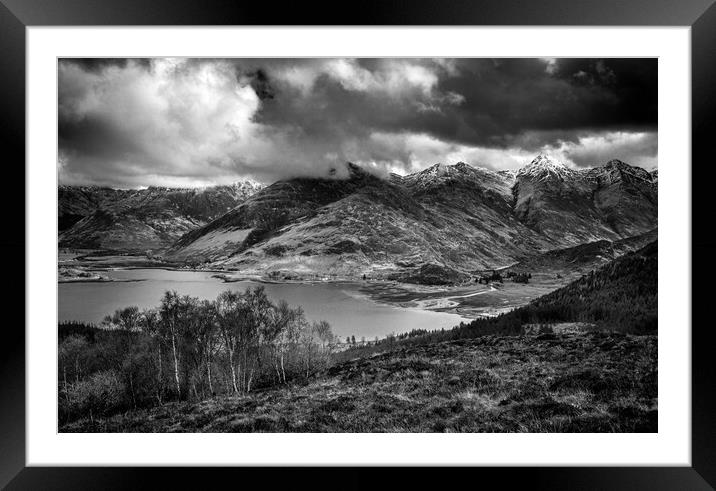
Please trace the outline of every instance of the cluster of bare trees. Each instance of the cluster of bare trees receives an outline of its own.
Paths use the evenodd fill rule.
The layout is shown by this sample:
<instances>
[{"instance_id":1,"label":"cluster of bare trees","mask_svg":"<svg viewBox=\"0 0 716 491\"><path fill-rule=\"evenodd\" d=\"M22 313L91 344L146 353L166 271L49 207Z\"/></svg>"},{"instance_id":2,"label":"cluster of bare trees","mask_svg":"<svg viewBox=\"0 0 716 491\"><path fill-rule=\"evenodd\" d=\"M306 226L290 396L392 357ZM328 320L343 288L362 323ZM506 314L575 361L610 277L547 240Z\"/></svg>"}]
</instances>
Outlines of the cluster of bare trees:
<instances>
[{"instance_id":1,"label":"cluster of bare trees","mask_svg":"<svg viewBox=\"0 0 716 491\"><path fill-rule=\"evenodd\" d=\"M327 321L308 322L301 307L291 307L284 300L274 304L267 296L263 287L255 287L242 292L226 290L213 301L178 295L174 290L165 293L158 308L141 311L136 307L124 308L105 318L104 327L91 342L78 334L65 338L59 347L61 400L64 395L69 412L88 412L93 406L87 401L98 399L89 393L102 389L102 381L111 380L113 390L123 392L121 400L125 408L160 403L170 399L201 399L224 393L247 393L257 387L289 383L293 380L307 379L327 365L336 340Z\"/></svg>"}]
</instances>

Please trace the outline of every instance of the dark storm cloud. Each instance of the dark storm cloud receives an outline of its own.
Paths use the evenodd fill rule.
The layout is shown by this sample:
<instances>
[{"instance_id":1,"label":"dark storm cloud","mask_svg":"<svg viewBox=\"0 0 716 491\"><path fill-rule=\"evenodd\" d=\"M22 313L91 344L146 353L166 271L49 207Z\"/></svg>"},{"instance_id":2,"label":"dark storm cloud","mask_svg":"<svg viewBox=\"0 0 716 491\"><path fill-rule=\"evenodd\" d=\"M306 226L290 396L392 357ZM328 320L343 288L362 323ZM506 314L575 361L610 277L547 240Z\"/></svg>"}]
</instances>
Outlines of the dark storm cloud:
<instances>
[{"instance_id":1,"label":"dark storm cloud","mask_svg":"<svg viewBox=\"0 0 716 491\"><path fill-rule=\"evenodd\" d=\"M602 121L608 125L656 127L658 108L657 104L658 88L658 67L656 59L639 60L629 59L612 59L602 60L580 59L562 59L556 66L556 76L564 79L579 87L584 87L588 90L600 90L613 96L615 104L595 107L594 121Z\"/></svg>"},{"instance_id":2,"label":"dark storm cloud","mask_svg":"<svg viewBox=\"0 0 716 491\"><path fill-rule=\"evenodd\" d=\"M512 139L527 132L544 133L546 139L539 144L554 143L554 130L573 135L577 132L622 129L655 131L657 118L656 95L656 60L585 60L559 59L552 66L540 59L468 60L455 60L456 73L452 75L430 61L423 63L440 74L435 92L462 96L461 104L422 105L418 95L413 104L378 91L368 92L347 90L336 80L326 77L317 79L310 97L266 105L261 113L262 120L275 124L289 123L300 119L311 131L330 122L346 125L351 129L424 132L452 141L468 144L509 145ZM362 60L358 65L377 72L376 60ZM310 115L308 108L320 106L321 111Z\"/></svg>"},{"instance_id":3,"label":"dark storm cloud","mask_svg":"<svg viewBox=\"0 0 716 491\"><path fill-rule=\"evenodd\" d=\"M85 71L98 73L110 67L125 68L128 63L134 63L143 66L148 69L151 67L151 59L134 58L130 59L124 58L73 58L71 59L60 59L58 63L63 64L71 63L82 67Z\"/></svg>"},{"instance_id":4,"label":"dark storm cloud","mask_svg":"<svg viewBox=\"0 0 716 491\"><path fill-rule=\"evenodd\" d=\"M407 59L162 59L150 60L84 59L59 62L59 125L61 178L74 182L99 182L116 185L179 184L194 185L229 180L248 175L267 181L294 175L324 175L330 167L346 160L361 162L383 171L411 171L439 161L458 159L493 168L514 168L527 162L535 153L547 151L573 165L595 165L614 157L648 166L656 165L657 63L655 59Z\"/></svg>"},{"instance_id":5,"label":"dark storm cloud","mask_svg":"<svg viewBox=\"0 0 716 491\"><path fill-rule=\"evenodd\" d=\"M453 109L471 132L460 134L471 143L509 145L512 139L528 132L546 135L542 144L554 143L555 132L575 133L623 129L654 130L656 125L656 72L650 77L635 79L634 72L648 71L648 66L656 67L656 60L630 60L626 64L616 60L558 60L546 66L543 60L506 59L488 63L461 63L462 76L445 80L445 88L464 95L466 100L465 104Z\"/></svg>"}]
</instances>

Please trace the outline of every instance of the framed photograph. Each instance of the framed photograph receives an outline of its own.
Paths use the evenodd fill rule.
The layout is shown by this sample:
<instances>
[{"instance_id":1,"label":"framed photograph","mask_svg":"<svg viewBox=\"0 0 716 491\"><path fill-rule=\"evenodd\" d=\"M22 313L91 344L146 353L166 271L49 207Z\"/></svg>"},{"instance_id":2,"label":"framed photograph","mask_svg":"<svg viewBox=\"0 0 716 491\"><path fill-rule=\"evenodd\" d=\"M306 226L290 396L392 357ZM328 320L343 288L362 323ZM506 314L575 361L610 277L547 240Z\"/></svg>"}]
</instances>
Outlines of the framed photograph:
<instances>
[{"instance_id":1,"label":"framed photograph","mask_svg":"<svg viewBox=\"0 0 716 491\"><path fill-rule=\"evenodd\" d=\"M11 260L11 277L24 277L24 331L12 328L3 350L4 409L0 428L0 482L9 488L137 488L162 467L262 467L288 467L460 466L503 485L569 489L710 489L716 483L712 335L703 313L710 288L693 280L711 275L714 243L697 216L710 211L710 147L716 101L716 10L711 1L664 2L624 1L606 8L602 2L371 2L357 10L349 25L317 5L272 7L214 2L58 2L1 0L4 147L11 150L5 208L8 216L7 257L25 256L25 264ZM192 486L190 470L172 469L179 485Z\"/></svg>"}]
</instances>

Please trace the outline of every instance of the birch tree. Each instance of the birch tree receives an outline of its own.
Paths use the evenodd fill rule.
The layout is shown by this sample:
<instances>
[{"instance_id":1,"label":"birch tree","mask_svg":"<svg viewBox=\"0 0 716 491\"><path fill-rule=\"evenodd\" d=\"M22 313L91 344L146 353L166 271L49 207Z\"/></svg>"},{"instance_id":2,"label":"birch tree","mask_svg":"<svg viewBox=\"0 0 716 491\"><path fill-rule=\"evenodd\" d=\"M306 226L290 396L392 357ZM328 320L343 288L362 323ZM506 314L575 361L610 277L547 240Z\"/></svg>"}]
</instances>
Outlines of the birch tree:
<instances>
[{"instance_id":1,"label":"birch tree","mask_svg":"<svg viewBox=\"0 0 716 491\"><path fill-rule=\"evenodd\" d=\"M166 291L161 301L160 312L160 329L161 335L167 338L170 342L172 353L174 380L178 398L181 398L182 394L179 373L179 365L177 344L180 332L181 310L180 299L176 291Z\"/></svg>"},{"instance_id":2,"label":"birch tree","mask_svg":"<svg viewBox=\"0 0 716 491\"><path fill-rule=\"evenodd\" d=\"M239 392L235 361L237 351L239 343L239 336L238 327L240 311L239 307L241 300L239 294L228 290L221 293L216 300L215 309L216 314L217 326L228 354L228 358L231 376L233 390L236 394Z\"/></svg>"}]
</instances>

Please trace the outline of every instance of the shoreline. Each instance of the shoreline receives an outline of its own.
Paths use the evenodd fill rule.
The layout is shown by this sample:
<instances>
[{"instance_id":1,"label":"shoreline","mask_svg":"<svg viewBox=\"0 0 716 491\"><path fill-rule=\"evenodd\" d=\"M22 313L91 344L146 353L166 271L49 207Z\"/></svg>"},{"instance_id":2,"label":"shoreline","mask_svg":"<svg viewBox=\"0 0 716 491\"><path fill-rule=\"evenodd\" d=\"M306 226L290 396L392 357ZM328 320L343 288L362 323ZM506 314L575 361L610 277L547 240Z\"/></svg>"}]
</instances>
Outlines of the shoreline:
<instances>
[{"instance_id":1,"label":"shoreline","mask_svg":"<svg viewBox=\"0 0 716 491\"><path fill-rule=\"evenodd\" d=\"M96 260L76 259L58 261L58 267L75 268L90 272L107 272L123 270L161 270L179 272L203 273L223 283L251 282L270 285L290 284L295 285L351 285L352 293L376 303L401 308L430 312L454 314L466 319L493 317L524 305L534 298L560 286L536 281L527 286L509 282L486 285L471 283L451 285L429 285L401 282L395 279L379 278L363 279L362 275L350 276L324 276L319 278L293 273L286 273L289 278L271 278L258 271L242 272L223 269L181 266L175 263L164 263L134 256L108 256L106 261L100 256ZM59 284L146 281L142 279L81 278L58 279ZM116 260L120 257L126 260Z\"/></svg>"},{"instance_id":2,"label":"shoreline","mask_svg":"<svg viewBox=\"0 0 716 491\"><path fill-rule=\"evenodd\" d=\"M224 270L193 268L181 268L162 266L145 267L139 266L115 266L105 267L86 268L86 271L105 272L128 270L160 270L180 272L206 273L211 279L224 283L252 282L260 284L324 285L351 286L349 294L379 304L400 308L430 312L451 313L470 320L480 316L453 299L467 298L495 291L495 288L487 289L481 285L479 291L475 291L467 285L445 286L432 286L403 283L393 280L372 279L368 280L344 278L275 280L266 278L257 274L231 275ZM84 278L58 278L58 284L131 282L149 281L143 279ZM395 292L399 292L399 298L395 297Z\"/></svg>"},{"instance_id":3,"label":"shoreline","mask_svg":"<svg viewBox=\"0 0 716 491\"><path fill-rule=\"evenodd\" d=\"M122 283L139 282L148 281L145 279L122 279L100 278L67 278L63 279L58 279L58 284L79 283Z\"/></svg>"}]
</instances>

